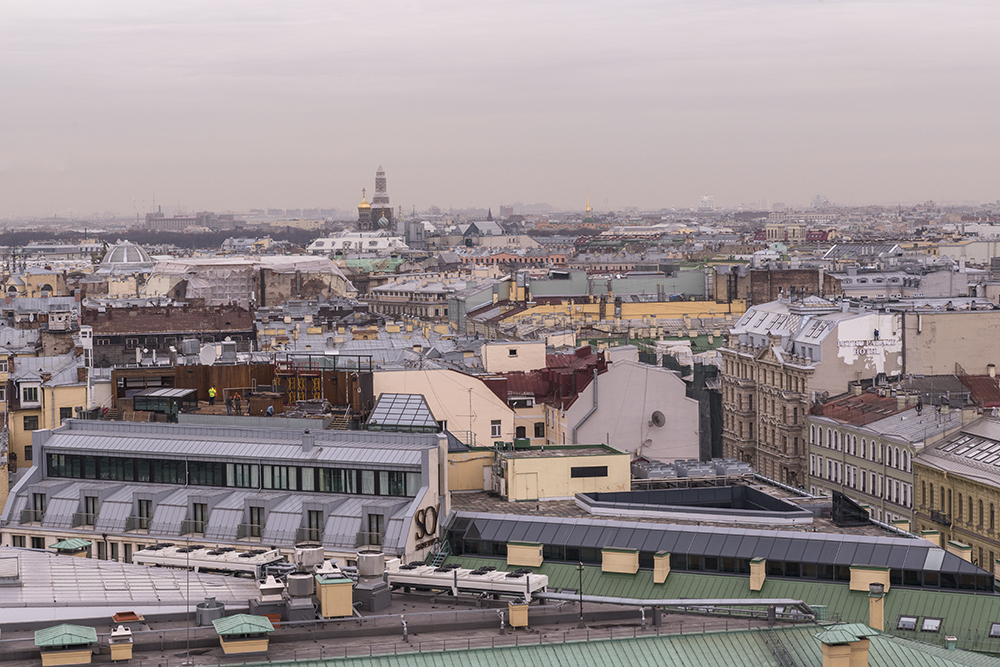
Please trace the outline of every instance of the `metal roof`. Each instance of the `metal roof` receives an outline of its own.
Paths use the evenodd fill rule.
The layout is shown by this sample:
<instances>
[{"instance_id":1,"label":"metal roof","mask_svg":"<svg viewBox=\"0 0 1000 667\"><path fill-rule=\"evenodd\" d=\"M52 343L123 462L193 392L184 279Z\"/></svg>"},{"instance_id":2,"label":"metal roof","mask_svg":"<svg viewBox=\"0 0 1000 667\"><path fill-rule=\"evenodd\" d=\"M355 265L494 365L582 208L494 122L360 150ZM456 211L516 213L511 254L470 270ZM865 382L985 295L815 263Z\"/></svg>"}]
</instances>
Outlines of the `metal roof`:
<instances>
[{"instance_id":1,"label":"metal roof","mask_svg":"<svg viewBox=\"0 0 1000 667\"><path fill-rule=\"evenodd\" d=\"M61 556L48 551L0 547L0 557L18 557L22 586L4 588L0 600L0 617L18 619L25 622L71 620L86 618L100 618L106 620L114 613L126 609L144 613L184 611L188 593L192 604L212 596L229 607L244 607L248 599L258 596L256 582L252 579L137 565L94 559Z\"/></svg>"},{"instance_id":2,"label":"metal roof","mask_svg":"<svg viewBox=\"0 0 1000 667\"><path fill-rule=\"evenodd\" d=\"M266 663L272 667L400 667L538 667L542 665L558 665L562 667L691 667L755 667L790 664L806 667L819 667L823 664L822 645L815 636L820 627L816 624L719 632L697 632L616 639L546 643L537 642L491 648L430 651L338 659L304 660ZM998 667L1000 659L968 651L954 650L873 632L870 638L868 667L897 667L904 665L915 667ZM777 641L784 647L791 662L779 661L772 646Z\"/></svg>"},{"instance_id":3,"label":"metal roof","mask_svg":"<svg viewBox=\"0 0 1000 667\"><path fill-rule=\"evenodd\" d=\"M96 629L92 627L66 624L56 626L35 631L35 646L42 648L53 648L84 645L96 643L97 639Z\"/></svg>"},{"instance_id":4,"label":"metal roof","mask_svg":"<svg viewBox=\"0 0 1000 667\"><path fill-rule=\"evenodd\" d=\"M583 590L586 595L648 599L753 599L784 598L802 600L811 606L825 605L830 616L852 623L868 623L868 591L851 591L847 582L825 582L803 579L766 578L761 591L749 591L749 576L672 571L663 584L653 584L653 570L639 570L636 574L604 573L599 565L585 565L583 569ZM952 591L892 587L885 594L885 632L918 641L939 642L949 635L958 637L958 647L1000 654L1000 638L988 637L992 623L1000 623L1000 596ZM580 590L580 573L576 564L546 562L531 571L549 576L549 591ZM942 619L940 633L931 634L920 631L920 624L912 631L897 629L898 619L902 615ZM505 560L473 557L449 557L445 563L459 563L461 567L473 569L491 565L504 572L523 566L508 566Z\"/></svg>"},{"instance_id":5,"label":"metal roof","mask_svg":"<svg viewBox=\"0 0 1000 667\"><path fill-rule=\"evenodd\" d=\"M857 565L899 568L903 562L912 563L913 569L961 574L991 575L986 571L923 540L907 538L735 528L711 526L697 526L550 517L458 512L448 530L471 540L504 542L524 539L530 533L533 541L554 545L589 548L615 547L693 555L741 558L762 558L781 561L789 560L788 553L799 554L797 562L839 565ZM573 526L573 531L566 535L565 526Z\"/></svg>"},{"instance_id":6,"label":"metal roof","mask_svg":"<svg viewBox=\"0 0 1000 667\"><path fill-rule=\"evenodd\" d=\"M224 636L258 634L266 632L273 632L274 628L270 620L263 616L244 614L238 614L231 616L212 620L213 625L220 636Z\"/></svg>"},{"instance_id":7,"label":"metal roof","mask_svg":"<svg viewBox=\"0 0 1000 667\"><path fill-rule=\"evenodd\" d=\"M314 430L315 446L309 451L303 451L302 444L303 431L296 429L269 429L177 424L157 424L68 420L53 432L43 445L46 452L106 454L127 452L135 455L144 454L149 458L196 458L206 460L254 460L299 463L315 463L368 464L390 468L394 466L419 466L423 450L438 446L437 434L367 432Z\"/></svg>"}]
</instances>

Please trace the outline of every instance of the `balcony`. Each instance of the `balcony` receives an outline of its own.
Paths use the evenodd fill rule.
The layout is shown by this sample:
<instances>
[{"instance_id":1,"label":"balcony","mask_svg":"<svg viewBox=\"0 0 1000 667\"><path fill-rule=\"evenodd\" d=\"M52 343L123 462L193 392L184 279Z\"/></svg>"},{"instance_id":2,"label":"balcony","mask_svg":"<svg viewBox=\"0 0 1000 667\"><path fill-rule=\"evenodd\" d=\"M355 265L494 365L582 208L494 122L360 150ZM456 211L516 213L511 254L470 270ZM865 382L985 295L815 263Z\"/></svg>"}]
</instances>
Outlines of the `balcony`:
<instances>
[{"instance_id":1,"label":"balcony","mask_svg":"<svg viewBox=\"0 0 1000 667\"><path fill-rule=\"evenodd\" d=\"M938 510L932 509L930 511L930 516L932 521L941 525L947 526L951 526L952 523L950 515Z\"/></svg>"},{"instance_id":2,"label":"balcony","mask_svg":"<svg viewBox=\"0 0 1000 667\"><path fill-rule=\"evenodd\" d=\"M148 531L151 518L144 516L130 516L126 518L125 528L125 532L142 531Z\"/></svg>"},{"instance_id":3,"label":"balcony","mask_svg":"<svg viewBox=\"0 0 1000 667\"><path fill-rule=\"evenodd\" d=\"M237 531L237 540L251 540L260 541L263 529L263 525L257 524L239 524Z\"/></svg>"},{"instance_id":4,"label":"balcony","mask_svg":"<svg viewBox=\"0 0 1000 667\"><path fill-rule=\"evenodd\" d=\"M383 544L385 533L383 532L358 532L357 534L355 547L376 546L380 546Z\"/></svg>"},{"instance_id":5,"label":"balcony","mask_svg":"<svg viewBox=\"0 0 1000 667\"><path fill-rule=\"evenodd\" d=\"M44 511L38 510L26 509L21 512L20 524L41 523L44 515Z\"/></svg>"},{"instance_id":6,"label":"balcony","mask_svg":"<svg viewBox=\"0 0 1000 667\"><path fill-rule=\"evenodd\" d=\"M181 525L181 534L184 535L192 534L199 535L203 535L206 522L193 520L182 520Z\"/></svg>"},{"instance_id":7,"label":"balcony","mask_svg":"<svg viewBox=\"0 0 1000 667\"><path fill-rule=\"evenodd\" d=\"M73 513L72 525L74 528L79 527L86 527L93 528L96 517L96 514L92 513Z\"/></svg>"},{"instance_id":8,"label":"balcony","mask_svg":"<svg viewBox=\"0 0 1000 667\"><path fill-rule=\"evenodd\" d=\"M321 544L323 536L323 528L297 528L295 540L296 545L306 544L310 543L315 544Z\"/></svg>"}]
</instances>

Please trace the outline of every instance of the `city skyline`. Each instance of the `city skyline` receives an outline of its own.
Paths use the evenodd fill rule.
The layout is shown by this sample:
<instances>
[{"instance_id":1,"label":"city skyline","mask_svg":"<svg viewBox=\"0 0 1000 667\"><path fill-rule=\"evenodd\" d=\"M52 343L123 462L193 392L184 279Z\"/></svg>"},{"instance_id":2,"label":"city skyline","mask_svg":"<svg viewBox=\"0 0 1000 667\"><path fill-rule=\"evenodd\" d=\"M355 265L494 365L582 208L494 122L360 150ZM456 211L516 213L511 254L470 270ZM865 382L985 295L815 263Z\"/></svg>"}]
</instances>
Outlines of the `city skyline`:
<instances>
[{"instance_id":1,"label":"city skyline","mask_svg":"<svg viewBox=\"0 0 1000 667\"><path fill-rule=\"evenodd\" d=\"M125 216L153 211L153 200L194 210L243 210L273 207L355 207L379 163L392 181L393 203L409 209L476 207L504 201L547 202L558 210L581 210L587 188L597 210L694 208L706 193L727 209L763 199L805 207L817 193L838 204L997 201L994 179L1000 131L990 117L1000 94L987 83L998 52L990 33L1000 22L1000 8L991 3L789 2L732 7L725 3L573 3L464 5L442 1L418 8L396 3L345 8L310 3L281 10L256 3L205 7L172 3L9 5L0 10L0 70L6 83L0 114L6 129L0 161L0 218L83 214L106 210Z\"/></svg>"}]
</instances>

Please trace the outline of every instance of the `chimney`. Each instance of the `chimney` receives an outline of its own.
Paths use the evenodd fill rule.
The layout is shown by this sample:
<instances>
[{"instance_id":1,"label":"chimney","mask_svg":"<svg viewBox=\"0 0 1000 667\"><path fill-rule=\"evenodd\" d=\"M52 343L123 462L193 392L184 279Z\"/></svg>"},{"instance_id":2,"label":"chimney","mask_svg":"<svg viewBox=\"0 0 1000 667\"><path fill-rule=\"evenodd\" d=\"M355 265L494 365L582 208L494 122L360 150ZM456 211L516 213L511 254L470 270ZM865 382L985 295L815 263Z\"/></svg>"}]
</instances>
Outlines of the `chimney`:
<instances>
[{"instance_id":1,"label":"chimney","mask_svg":"<svg viewBox=\"0 0 1000 667\"><path fill-rule=\"evenodd\" d=\"M987 373L991 378L995 378L996 376L996 369L995 364L991 363L987 365Z\"/></svg>"},{"instance_id":2,"label":"chimney","mask_svg":"<svg viewBox=\"0 0 1000 667\"><path fill-rule=\"evenodd\" d=\"M305 429L302 436L302 452L305 453L311 452L311 451L315 445L315 434L312 434L309 429Z\"/></svg>"},{"instance_id":3,"label":"chimney","mask_svg":"<svg viewBox=\"0 0 1000 667\"><path fill-rule=\"evenodd\" d=\"M876 636L878 633L865 631L863 627L857 624L850 624L839 626L833 626L829 629L816 635L821 643L822 661L822 667L866 667L869 663L870 636Z\"/></svg>"},{"instance_id":4,"label":"chimney","mask_svg":"<svg viewBox=\"0 0 1000 667\"><path fill-rule=\"evenodd\" d=\"M906 396L902 394L898 394L896 398L897 398L897 410L901 411L906 408Z\"/></svg>"},{"instance_id":5,"label":"chimney","mask_svg":"<svg viewBox=\"0 0 1000 667\"><path fill-rule=\"evenodd\" d=\"M750 585L751 591L761 591L766 577L766 559L758 557L750 560Z\"/></svg>"},{"instance_id":6,"label":"chimney","mask_svg":"<svg viewBox=\"0 0 1000 667\"><path fill-rule=\"evenodd\" d=\"M851 384L851 394L855 396L860 396L862 393L862 387L860 383L855 382Z\"/></svg>"},{"instance_id":7,"label":"chimney","mask_svg":"<svg viewBox=\"0 0 1000 667\"><path fill-rule=\"evenodd\" d=\"M884 629L884 584L872 582L869 586L869 627L882 632Z\"/></svg>"},{"instance_id":8,"label":"chimney","mask_svg":"<svg viewBox=\"0 0 1000 667\"><path fill-rule=\"evenodd\" d=\"M945 644L947 650L955 650L957 647L957 637L948 635L950 636L946 636L946 646Z\"/></svg>"}]
</instances>

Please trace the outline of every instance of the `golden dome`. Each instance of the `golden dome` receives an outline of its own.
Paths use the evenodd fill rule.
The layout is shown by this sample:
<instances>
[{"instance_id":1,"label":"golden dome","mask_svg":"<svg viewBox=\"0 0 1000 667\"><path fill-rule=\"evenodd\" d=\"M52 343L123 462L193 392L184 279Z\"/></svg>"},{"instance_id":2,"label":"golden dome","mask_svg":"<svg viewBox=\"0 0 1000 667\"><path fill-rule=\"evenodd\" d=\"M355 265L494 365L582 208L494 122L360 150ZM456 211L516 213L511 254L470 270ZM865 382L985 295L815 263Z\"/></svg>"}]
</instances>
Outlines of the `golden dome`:
<instances>
[{"instance_id":1,"label":"golden dome","mask_svg":"<svg viewBox=\"0 0 1000 667\"><path fill-rule=\"evenodd\" d=\"M363 188L363 195L362 202L358 206L359 209L370 209L371 205L367 202L365 197L366 193L366 189Z\"/></svg>"}]
</instances>

